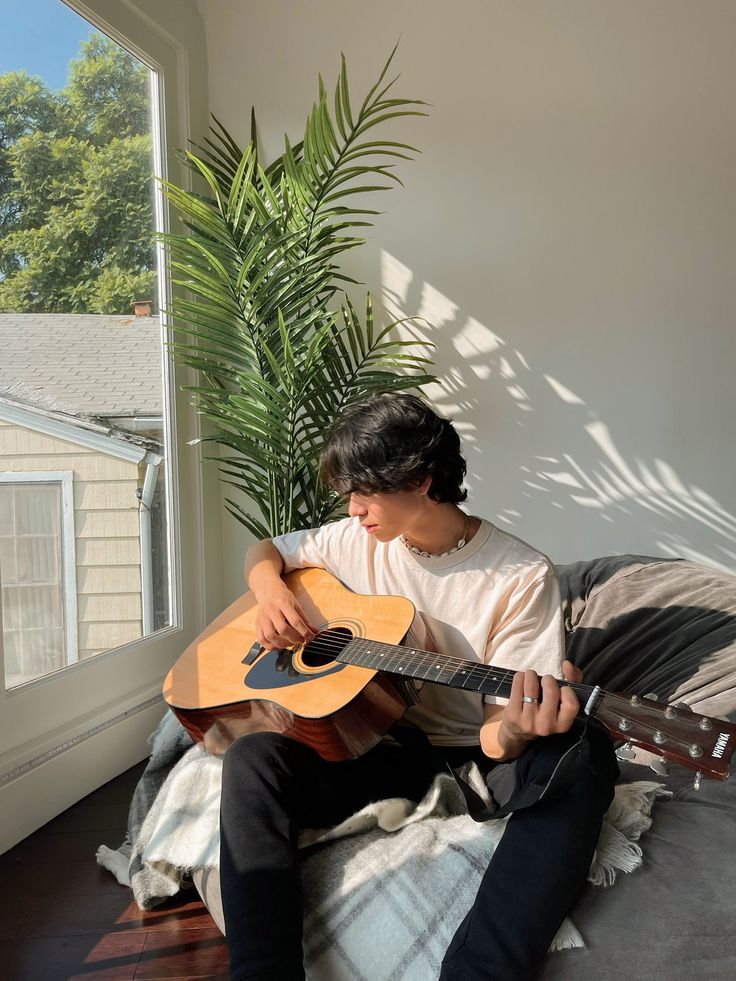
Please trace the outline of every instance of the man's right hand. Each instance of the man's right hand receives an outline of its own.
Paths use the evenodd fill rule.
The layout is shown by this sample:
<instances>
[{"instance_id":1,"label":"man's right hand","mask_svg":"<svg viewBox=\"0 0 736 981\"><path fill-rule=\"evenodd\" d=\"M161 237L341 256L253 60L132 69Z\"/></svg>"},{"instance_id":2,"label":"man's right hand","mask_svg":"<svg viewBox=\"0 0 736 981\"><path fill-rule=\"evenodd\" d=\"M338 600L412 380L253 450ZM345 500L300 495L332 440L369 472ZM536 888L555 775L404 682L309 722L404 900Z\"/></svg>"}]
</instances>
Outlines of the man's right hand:
<instances>
[{"instance_id":1,"label":"man's right hand","mask_svg":"<svg viewBox=\"0 0 736 981\"><path fill-rule=\"evenodd\" d=\"M311 641L318 633L318 628L311 624L299 603L289 589L283 583L281 587L269 592L267 596L259 599L258 611L256 619L256 635L259 644L267 650L290 647Z\"/></svg>"}]
</instances>

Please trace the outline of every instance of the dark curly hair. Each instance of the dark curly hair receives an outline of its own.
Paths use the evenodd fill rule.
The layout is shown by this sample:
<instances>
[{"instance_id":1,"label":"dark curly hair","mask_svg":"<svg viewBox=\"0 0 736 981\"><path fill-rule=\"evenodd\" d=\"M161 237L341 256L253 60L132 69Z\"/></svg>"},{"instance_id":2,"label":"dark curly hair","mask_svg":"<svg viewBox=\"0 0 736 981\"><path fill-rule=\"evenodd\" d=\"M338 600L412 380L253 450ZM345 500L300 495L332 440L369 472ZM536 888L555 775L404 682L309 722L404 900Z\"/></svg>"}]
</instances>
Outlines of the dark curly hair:
<instances>
[{"instance_id":1,"label":"dark curly hair","mask_svg":"<svg viewBox=\"0 0 736 981\"><path fill-rule=\"evenodd\" d=\"M320 475L324 483L340 494L348 495L354 491L366 494L378 492L391 493L419 486L428 475L433 479L427 495L439 503L460 503L466 500L467 494L462 485L468 467L461 453L460 440L451 422L438 416L421 398L404 392L394 392L375 396L346 410L338 419L329 433L320 458Z\"/></svg>"}]
</instances>

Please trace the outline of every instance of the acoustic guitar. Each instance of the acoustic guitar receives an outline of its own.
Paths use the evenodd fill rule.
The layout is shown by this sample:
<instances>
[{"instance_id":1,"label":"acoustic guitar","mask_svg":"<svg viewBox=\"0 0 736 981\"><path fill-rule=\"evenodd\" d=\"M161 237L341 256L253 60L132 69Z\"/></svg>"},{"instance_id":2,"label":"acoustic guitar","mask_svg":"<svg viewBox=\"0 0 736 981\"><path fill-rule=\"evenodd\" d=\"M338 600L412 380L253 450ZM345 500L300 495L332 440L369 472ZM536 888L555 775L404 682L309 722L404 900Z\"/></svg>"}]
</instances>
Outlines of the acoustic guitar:
<instances>
[{"instance_id":1,"label":"acoustic guitar","mask_svg":"<svg viewBox=\"0 0 736 981\"><path fill-rule=\"evenodd\" d=\"M314 568L292 571L283 579L319 632L314 640L291 649L265 651L256 640L257 603L252 593L246 593L225 609L181 655L165 678L163 697L193 738L209 752L221 755L239 735L261 731L280 732L312 747L327 761L355 758L374 746L403 714L412 700L409 678L479 693L509 697L515 671L401 645L415 615L414 605L404 597L359 595L350 591L326 571ZM736 725L697 714L685 707L660 704L648 696L609 693L596 686L558 681L575 689L583 713L603 724L615 742L624 743L624 758L634 745L698 772L696 787L703 776L725 781L736 742Z\"/></svg>"}]
</instances>

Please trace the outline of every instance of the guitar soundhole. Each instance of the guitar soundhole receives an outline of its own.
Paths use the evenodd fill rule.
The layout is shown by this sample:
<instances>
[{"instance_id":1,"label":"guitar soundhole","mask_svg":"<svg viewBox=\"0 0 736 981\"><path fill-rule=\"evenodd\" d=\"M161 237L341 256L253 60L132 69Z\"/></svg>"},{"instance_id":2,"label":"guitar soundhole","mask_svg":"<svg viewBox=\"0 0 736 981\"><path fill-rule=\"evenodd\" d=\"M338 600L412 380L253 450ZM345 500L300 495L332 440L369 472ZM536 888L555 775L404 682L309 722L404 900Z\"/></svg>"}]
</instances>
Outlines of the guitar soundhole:
<instances>
[{"instance_id":1,"label":"guitar soundhole","mask_svg":"<svg viewBox=\"0 0 736 981\"><path fill-rule=\"evenodd\" d=\"M302 650L301 659L305 666L316 668L322 667L333 662L353 637L352 631L345 627L339 627L320 632L319 636L313 641L309 642Z\"/></svg>"}]
</instances>

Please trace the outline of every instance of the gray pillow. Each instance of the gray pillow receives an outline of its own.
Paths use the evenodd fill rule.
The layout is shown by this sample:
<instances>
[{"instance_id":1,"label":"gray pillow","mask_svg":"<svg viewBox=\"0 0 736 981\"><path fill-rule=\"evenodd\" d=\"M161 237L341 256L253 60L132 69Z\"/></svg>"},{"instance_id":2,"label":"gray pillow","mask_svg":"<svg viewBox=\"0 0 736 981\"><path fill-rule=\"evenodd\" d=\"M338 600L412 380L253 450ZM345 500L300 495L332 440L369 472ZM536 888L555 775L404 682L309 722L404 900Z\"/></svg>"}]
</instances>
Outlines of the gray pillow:
<instances>
[{"instance_id":1,"label":"gray pillow","mask_svg":"<svg viewBox=\"0 0 736 981\"><path fill-rule=\"evenodd\" d=\"M707 715L736 717L736 576L684 560L666 560L628 554L558 566L569 658L584 671L585 681L614 691L655 692L662 701L683 702Z\"/></svg>"},{"instance_id":2,"label":"gray pillow","mask_svg":"<svg viewBox=\"0 0 736 981\"><path fill-rule=\"evenodd\" d=\"M564 951L548 956L541 981L645 981L731 981L736 975L736 905L732 901L736 869L736 780L704 782L696 793L688 770L673 767L670 777L660 778L640 766L621 764L622 780L659 779L674 795L655 804L652 827L643 840L644 866L630 875L620 876L612 890L585 886L571 914L588 947L583 951ZM736 576L687 561L628 555L558 566L566 624L568 656L585 672L585 680L615 691L656 692L663 701L683 701L702 712L736 719Z\"/></svg>"},{"instance_id":3,"label":"gray pillow","mask_svg":"<svg viewBox=\"0 0 736 981\"><path fill-rule=\"evenodd\" d=\"M619 875L612 888L584 887L570 915L586 943L586 949L556 952L548 956L540 981L731 981L736 977L736 905L733 900L736 877L736 782L733 778L725 783L704 780L698 793L686 788L675 792L674 798L655 803L652 826L642 839L644 865L629 875ZM647 777L640 766L638 772L632 779Z\"/></svg>"}]
</instances>

